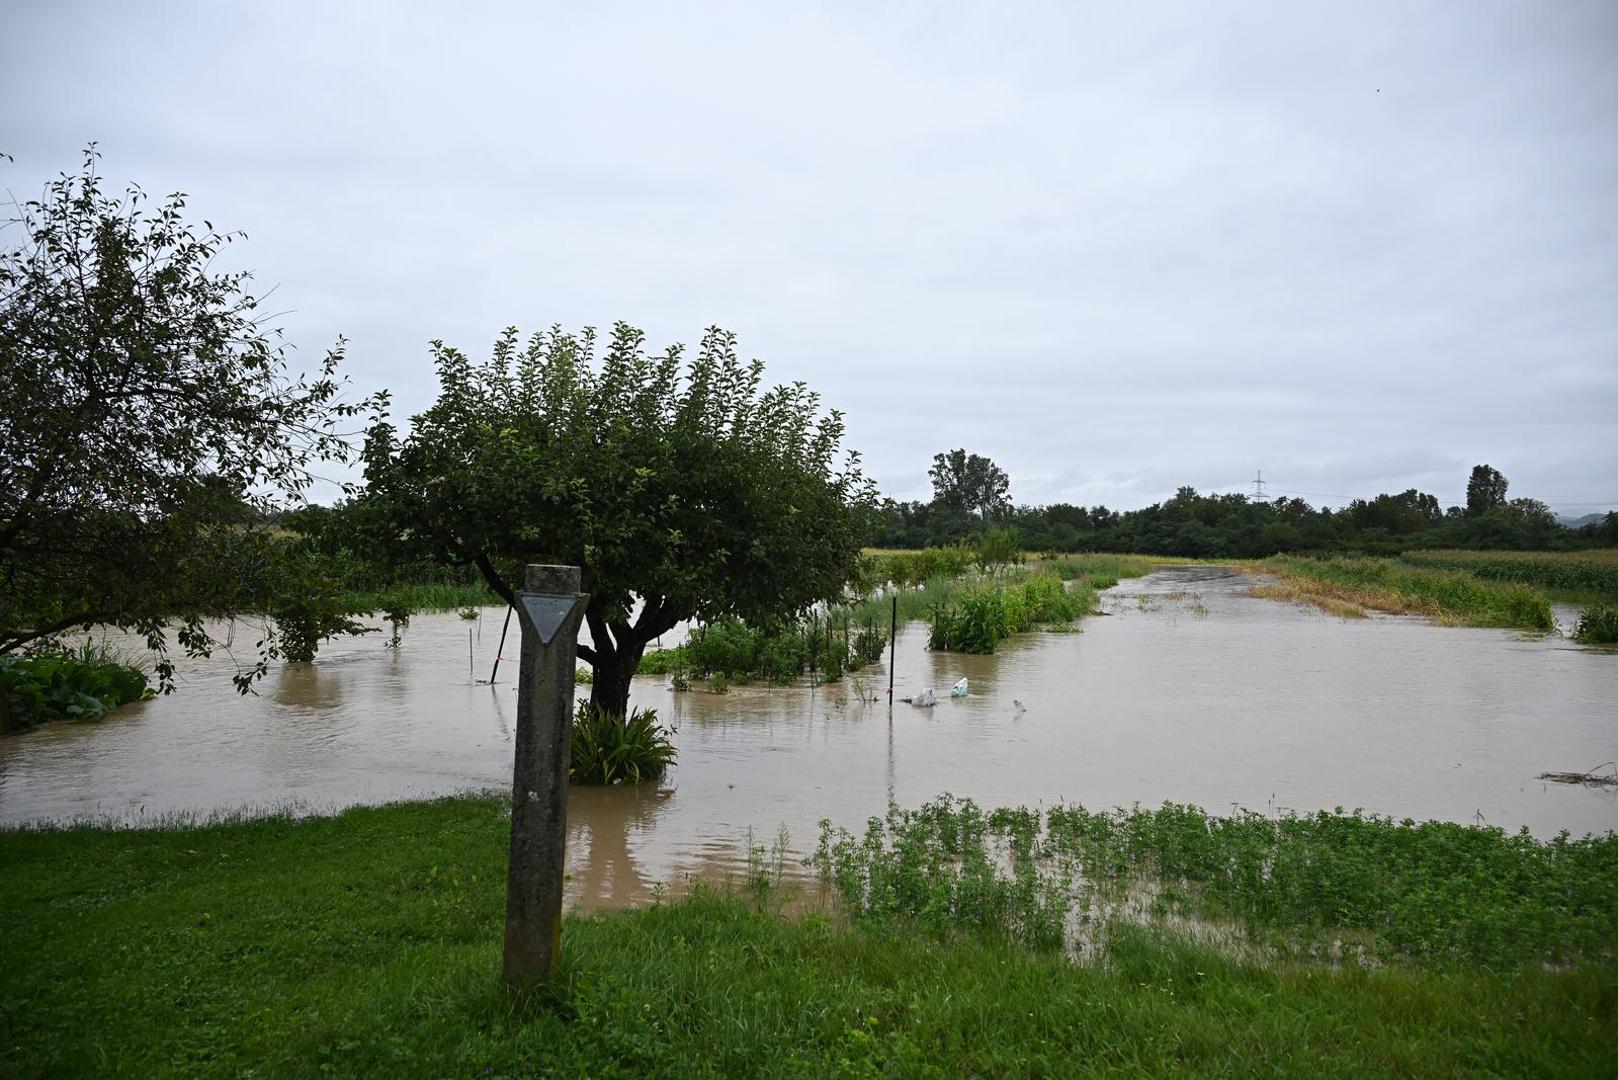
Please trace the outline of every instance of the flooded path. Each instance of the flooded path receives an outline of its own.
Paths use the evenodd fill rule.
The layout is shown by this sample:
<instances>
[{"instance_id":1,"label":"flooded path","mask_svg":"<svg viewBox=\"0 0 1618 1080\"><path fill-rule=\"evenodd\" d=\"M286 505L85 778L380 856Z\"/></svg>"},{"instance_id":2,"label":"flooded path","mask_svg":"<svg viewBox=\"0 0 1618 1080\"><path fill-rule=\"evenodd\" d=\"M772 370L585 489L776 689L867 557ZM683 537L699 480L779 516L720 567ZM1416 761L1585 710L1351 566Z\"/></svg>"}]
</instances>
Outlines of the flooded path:
<instances>
[{"instance_id":1,"label":"flooded path","mask_svg":"<svg viewBox=\"0 0 1618 1080\"><path fill-rule=\"evenodd\" d=\"M569 902L582 907L642 901L657 884L738 874L746 863L741 840L750 826L764 845L785 825L798 856L813 848L821 817L855 831L892 800L911 806L946 791L989 805L1081 803L1091 807L1189 801L1210 811L1354 808L1395 816L1530 828L1538 836L1618 829L1618 791L1544 784L1535 775L1618 759L1618 655L1509 631L1443 628L1396 616L1353 620L1243 595L1250 582L1227 568L1183 566L1119 585L1079 633L1019 635L989 658L927 652L923 623L901 632L896 665L899 696L969 678L972 695L925 710L885 703L885 666L822 688L733 687L726 695L670 692L666 678L637 678L633 702L676 724L680 761L660 790L575 788L570 798ZM488 608L477 625L448 614L416 618L398 651L384 649L379 635L328 643L317 663L274 670L251 699L234 694L229 659L183 660L178 694L116 711L96 725L60 724L0 742L0 822L106 816L125 821L218 810L321 809L509 785L516 672L503 664L498 686L477 685L468 667L468 631L478 678L487 678L504 612Z\"/></svg>"}]
</instances>

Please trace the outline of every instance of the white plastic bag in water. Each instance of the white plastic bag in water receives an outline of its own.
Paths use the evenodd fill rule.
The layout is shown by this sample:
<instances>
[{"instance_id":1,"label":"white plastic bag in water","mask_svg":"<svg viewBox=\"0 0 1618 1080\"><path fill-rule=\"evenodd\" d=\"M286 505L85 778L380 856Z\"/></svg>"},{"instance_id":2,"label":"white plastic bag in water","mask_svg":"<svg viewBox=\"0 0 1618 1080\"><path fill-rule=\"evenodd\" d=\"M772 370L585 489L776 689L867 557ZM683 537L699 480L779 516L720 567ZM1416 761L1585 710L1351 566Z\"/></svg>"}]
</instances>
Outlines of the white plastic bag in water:
<instances>
[{"instance_id":1,"label":"white plastic bag in water","mask_svg":"<svg viewBox=\"0 0 1618 1080\"><path fill-rule=\"evenodd\" d=\"M914 706L921 707L930 707L936 705L937 701L934 692L931 687L922 691L913 697L911 702Z\"/></svg>"},{"instance_id":2,"label":"white plastic bag in water","mask_svg":"<svg viewBox=\"0 0 1618 1080\"><path fill-rule=\"evenodd\" d=\"M967 696L969 691L968 677L962 677L951 689L950 694L951 698Z\"/></svg>"}]
</instances>

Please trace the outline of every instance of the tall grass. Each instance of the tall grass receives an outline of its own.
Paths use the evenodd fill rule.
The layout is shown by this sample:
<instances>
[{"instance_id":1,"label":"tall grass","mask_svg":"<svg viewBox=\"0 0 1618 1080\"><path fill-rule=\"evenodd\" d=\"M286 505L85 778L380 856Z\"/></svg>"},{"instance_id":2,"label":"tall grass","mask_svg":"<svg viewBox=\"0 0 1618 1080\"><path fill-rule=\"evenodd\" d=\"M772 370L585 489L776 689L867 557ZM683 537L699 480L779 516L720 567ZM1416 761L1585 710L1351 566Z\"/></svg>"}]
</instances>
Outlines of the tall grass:
<instances>
[{"instance_id":1,"label":"tall grass","mask_svg":"<svg viewBox=\"0 0 1618 1080\"><path fill-rule=\"evenodd\" d=\"M1585 608L1580 615L1574 635L1575 639L1584 644L1611 644L1618 643L1618 607L1597 605Z\"/></svg>"},{"instance_id":2,"label":"tall grass","mask_svg":"<svg viewBox=\"0 0 1618 1080\"><path fill-rule=\"evenodd\" d=\"M938 650L985 654L994 652L999 642L1013 634L1041 626L1065 630L1071 623L1093 611L1097 593L1083 582L1068 586L1057 576L1042 573L1026 576L1018 583L984 584L959 591L934 608L929 647Z\"/></svg>"},{"instance_id":3,"label":"tall grass","mask_svg":"<svg viewBox=\"0 0 1618 1080\"><path fill-rule=\"evenodd\" d=\"M1416 567L1463 571L1488 580L1519 582L1561 591L1598 593L1618 598L1618 548L1563 552L1504 551L1435 549L1406 551L1400 557L1402 561Z\"/></svg>"},{"instance_id":4,"label":"tall grass","mask_svg":"<svg viewBox=\"0 0 1618 1080\"><path fill-rule=\"evenodd\" d=\"M1366 558L1313 559L1277 556L1258 565L1281 579L1285 588L1261 587L1254 590L1256 595L1313 602L1325 606L1350 604L1381 611L1420 614L1448 624L1503 627L1549 632L1556 627L1548 600L1540 593L1526 585L1484 580L1463 571L1421 569L1404 565L1392 559Z\"/></svg>"}]
</instances>

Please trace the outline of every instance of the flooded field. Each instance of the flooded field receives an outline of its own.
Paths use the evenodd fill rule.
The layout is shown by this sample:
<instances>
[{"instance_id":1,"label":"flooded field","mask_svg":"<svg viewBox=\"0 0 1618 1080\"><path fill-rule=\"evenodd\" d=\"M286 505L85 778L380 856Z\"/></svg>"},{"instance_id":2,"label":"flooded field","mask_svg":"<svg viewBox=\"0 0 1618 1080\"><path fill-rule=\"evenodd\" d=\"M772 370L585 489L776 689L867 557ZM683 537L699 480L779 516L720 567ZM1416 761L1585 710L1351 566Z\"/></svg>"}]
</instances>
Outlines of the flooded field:
<instances>
[{"instance_id":1,"label":"flooded field","mask_svg":"<svg viewBox=\"0 0 1618 1080\"><path fill-rule=\"evenodd\" d=\"M926 626L912 623L898 638L897 695L970 679L971 695L924 710L886 702L885 666L823 688L733 687L728 694L670 693L666 678L638 678L633 700L677 725L678 765L659 789L575 789L570 799L570 903L584 907L644 900L658 883L735 875L746 865L742 839L749 827L767 845L784 825L799 856L813 847L821 817L853 830L893 800L911 806L946 791L991 805L1195 803L1213 812L1348 807L1396 816L1530 828L1538 836L1618 829L1618 791L1540 783L1537 773L1587 768L1618 757L1618 654L1508 631L1442 628L1403 618L1346 619L1243 595L1250 582L1227 568L1185 567L1126 582L1105 595L1106 615L1086 620L1081 633L1020 635L986 658L926 651ZM327 644L318 662L271 672L256 697L238 698L230 684L231 660L181 661L181 691L86 725L60 724L0 742L0 822L106 817L127 821L223 810L316 809L508 785L515 714L514 666L502 666L498 685L485 685L503 611L489 608L475 625L450 614L416 618L398 651L384 649L381 634Z\"/></svg>"}]
</instances>

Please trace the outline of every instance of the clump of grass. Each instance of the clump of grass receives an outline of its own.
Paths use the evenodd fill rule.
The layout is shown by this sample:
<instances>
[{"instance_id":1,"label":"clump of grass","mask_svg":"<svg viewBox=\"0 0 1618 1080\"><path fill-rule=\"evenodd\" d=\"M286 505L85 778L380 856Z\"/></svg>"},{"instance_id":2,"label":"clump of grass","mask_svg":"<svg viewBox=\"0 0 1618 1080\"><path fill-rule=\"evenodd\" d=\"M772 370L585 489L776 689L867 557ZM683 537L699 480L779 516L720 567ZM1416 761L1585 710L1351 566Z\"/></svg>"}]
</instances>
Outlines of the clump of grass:
<instances>
[{"instance_id":1,"label":"clump of grass","mask_svg":"<svg viewBox=\"0 0 1618 1080\"><path fill-rule=\"evenodd\" d=\"M1585 644L1609 644L1618 643L1618 607L1599 605L1585 608L1581 613L1574 635L1575 640Z\"/></svg>"},{"instance_id":2,"label":"clump of grass","mask_svg":"<svg viewBox=\"0 0 1618 1080\"><path fill-rule=\"evenodd\" d=\"M579 784L608 785L660 779L674 762L677 752L669 738L669 731L658 723L656 709L633 709L627 717L618 717L594 707L587 701L581 701L576 710L571 738L570 779Z\"/></svg>"},{"instance_id":3,"label":"clump of grass","mask_svg":"<svg viewBox=\"0 0 1618 1080\"><path fill-rule=\"evenodd\" d=\"M1504 627L1547 632L1556 626L1547 598L1527 585L1483 580L1463 571L1429 570L1405 566L1392 559L1368 558L1313 559L1277 556L1257 566L1277 576L1288 590L1256 591L1255 595L1301 600L1326 606L1323 601L1389 612L1419 614L1447 624Z\"/></svg>"},{"instance_id":4,"label":"clump of grass","mask_svg":"<svg viewBox=\"0 0 1618 1080\"><path fill-rule=\"evenodd\" d=\"M1062 630L1094 609L1096 598L1094 591L1082 583L1068 587L1055 575L1034 574L1013 585L983 586L961 591L934 610L929 645L930 649L983 654L993 653L999 642L1013 634L1041 626Z\"/></svg>"}]
</instances>

